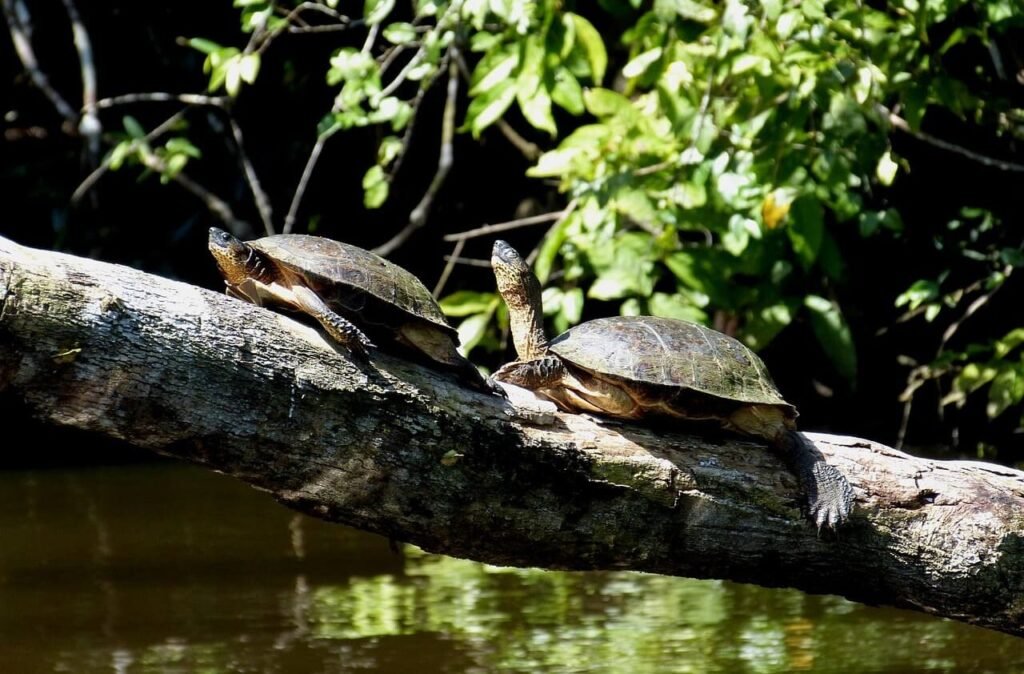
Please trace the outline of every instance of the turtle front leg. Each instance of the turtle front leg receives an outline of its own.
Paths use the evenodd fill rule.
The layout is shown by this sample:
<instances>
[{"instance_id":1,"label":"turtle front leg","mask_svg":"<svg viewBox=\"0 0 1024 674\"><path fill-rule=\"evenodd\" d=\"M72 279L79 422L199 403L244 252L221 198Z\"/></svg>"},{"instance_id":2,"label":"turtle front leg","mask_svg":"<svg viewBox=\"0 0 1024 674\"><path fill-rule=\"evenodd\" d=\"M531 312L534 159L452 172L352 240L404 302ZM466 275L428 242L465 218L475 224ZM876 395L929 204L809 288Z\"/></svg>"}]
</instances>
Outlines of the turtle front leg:
<instances>
[{"instance_id":1,"label":"turtle front leg","mask_svg":"<svg viewBox=\"0 0 1024 674\"><path fill-rule=\"evenodd\" d=\"M531 390L536 390L555 387L560 384L567 373L563 362L557 356L547 355L533 360L512 362L501 367L493 376L494 380L511 384Z\"/></svg>"},{"instance_id":2,"label":"turtle front leg","mask_svg":"<svg viewBox=\"0 0 1024 674\"><path fill-rule=\"evenodd\" d=\"M347 347L356 354L365 355L368 348L375 347L370 339L355 325L334 311L315 293L308 288L300 287L293 287L292 293L299 308L316 319L333 339Z\"/></svg>"}]
</instances>

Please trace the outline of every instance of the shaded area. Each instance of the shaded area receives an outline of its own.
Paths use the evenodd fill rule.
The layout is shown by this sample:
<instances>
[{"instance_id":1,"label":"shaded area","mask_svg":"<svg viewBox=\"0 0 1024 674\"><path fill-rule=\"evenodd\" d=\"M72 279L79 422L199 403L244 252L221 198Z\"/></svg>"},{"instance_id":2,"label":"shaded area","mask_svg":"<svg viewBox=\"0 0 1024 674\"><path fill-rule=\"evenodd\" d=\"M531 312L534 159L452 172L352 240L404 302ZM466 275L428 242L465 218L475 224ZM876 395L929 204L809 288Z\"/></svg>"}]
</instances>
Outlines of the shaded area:
<instances>
[{"instance_id":1,"label":"shaded area","mask_svg":"<svg viewBox=\"0 0 1024 674\"><path fill-rule=\"evenodd\" d=\"M1024 666L1024 640L908 612L864 607L831 596L808 596L796 591L629 573L564 573L499 568L422 553L408 546L396 554L384 539L293 514L241 483L197 469L162 463L79 470L13 470L0 473L0 528L6 535L0 551L0 658L7 672L142 672L227 671L250 672L407 671L430 672L548 671L713 672L889 672L1020 671Z\"/></svg>"}]
</instances>

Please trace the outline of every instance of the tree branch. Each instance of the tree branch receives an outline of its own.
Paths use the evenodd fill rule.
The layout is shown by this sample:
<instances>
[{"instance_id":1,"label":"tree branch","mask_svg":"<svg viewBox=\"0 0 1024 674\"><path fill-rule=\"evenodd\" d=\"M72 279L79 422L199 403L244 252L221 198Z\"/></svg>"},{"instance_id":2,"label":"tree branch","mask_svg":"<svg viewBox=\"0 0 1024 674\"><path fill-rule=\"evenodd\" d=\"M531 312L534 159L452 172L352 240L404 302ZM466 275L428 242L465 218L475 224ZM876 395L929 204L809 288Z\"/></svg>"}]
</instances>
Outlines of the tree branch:
<instances>
[{"instance_id":1,"label":"tree branch","mask_svg":"<svg viewBox=\"0 0 1024 674\"><path fill-rule=\"evenodd\" d=\"M416 544L425 549L499 564L568 569L623 569L706 578L720 578L843 595L855 600L903 606L1024 636L1024 473L986 463L925 461L863 439L811 435L819 450L848 476L858 495L854 517L835 535L819 535L798 511L795 481L763 445L731 437L699 437L661 428L612 423L508 402L465 389L448 376L376 351L364 363L326 342L320 332L279 314L195 287L94 260L28 249L0 238L0 391L43 420L94 431L233 475L273 494L286 506Z\"/></svg>"}]
</instances>

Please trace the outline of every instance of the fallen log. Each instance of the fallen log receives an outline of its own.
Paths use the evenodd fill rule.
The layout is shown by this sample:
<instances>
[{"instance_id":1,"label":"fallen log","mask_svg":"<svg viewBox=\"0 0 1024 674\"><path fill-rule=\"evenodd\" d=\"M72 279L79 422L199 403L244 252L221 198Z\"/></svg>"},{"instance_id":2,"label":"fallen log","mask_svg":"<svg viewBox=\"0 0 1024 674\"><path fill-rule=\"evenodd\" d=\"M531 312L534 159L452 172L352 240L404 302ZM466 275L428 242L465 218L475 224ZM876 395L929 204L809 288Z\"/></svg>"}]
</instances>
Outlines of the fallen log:
<instances>
[{"instance_id":1,"label":"fallen log","mask_svg":"<svg viewBox=\"0 0 1024 674\"><path fill-rule=\"evenodd\" d=\"M826 458L846 473L858 496L853 518L836 533L818 531L800 514L796 481L764 446L738 437L688 434L561 413L532 399L510 402L468 390L446 374L375 351L368 362L354 359L311 326L211 291L112 264L23 247L0 237L0 394L47 422L83 428L236 476L297 510L418 545L431 551L498 564L564 569L624 569L701 578L717 578L841 595L851 600L910 608L1024 636L1024 473L988 463L923 460L864 439L808 433Z\"/></svg>"}]
</instances>

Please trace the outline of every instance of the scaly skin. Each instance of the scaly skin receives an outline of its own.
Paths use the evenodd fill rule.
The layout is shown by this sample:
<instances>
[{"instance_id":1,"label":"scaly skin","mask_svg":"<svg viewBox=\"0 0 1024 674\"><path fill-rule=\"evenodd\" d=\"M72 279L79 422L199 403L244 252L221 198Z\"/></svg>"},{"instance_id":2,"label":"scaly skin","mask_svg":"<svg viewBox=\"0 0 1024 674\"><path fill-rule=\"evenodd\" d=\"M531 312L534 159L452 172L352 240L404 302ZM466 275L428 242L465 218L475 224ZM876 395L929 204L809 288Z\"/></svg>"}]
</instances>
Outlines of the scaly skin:
<instances>
[{"instance_id":1,"label":"scaly skin","mask_svg":"<svg viewBox=\"0 0 1024 674\"><path fill-rule=\"evenodd\" d=\"M633 420L654 416L673 417L684 420L696 418L715 419L726 429L767 441L782 458L796 477L807 499L807 514L819 529L824 525L834 529L848 519L853 506L853 489L839 470L828 464L814 446L794 428L795 409L779 400L781 404L738 404L731 412L717 412L715 416L698 416L704 412L659 399L649 399L627 384L601 376L601 372L572 374L562 358L551 351L543 328L540 284L516 251L503 241L495 241L492 254L492 263L499 291L509 308L511 329L519 360L505 365L494 374L495 379L535 391L571 411L595 412L618 418ZM630 344L615 344L616 349L628 349Z\"/></svg>"}]
</instances>

